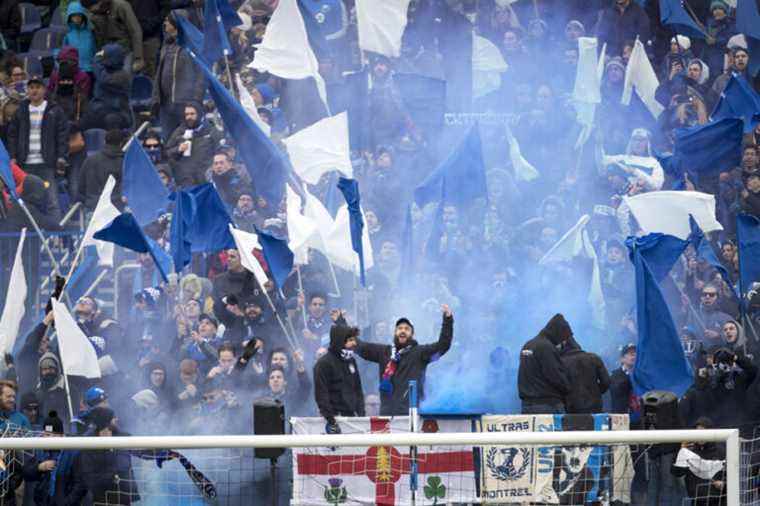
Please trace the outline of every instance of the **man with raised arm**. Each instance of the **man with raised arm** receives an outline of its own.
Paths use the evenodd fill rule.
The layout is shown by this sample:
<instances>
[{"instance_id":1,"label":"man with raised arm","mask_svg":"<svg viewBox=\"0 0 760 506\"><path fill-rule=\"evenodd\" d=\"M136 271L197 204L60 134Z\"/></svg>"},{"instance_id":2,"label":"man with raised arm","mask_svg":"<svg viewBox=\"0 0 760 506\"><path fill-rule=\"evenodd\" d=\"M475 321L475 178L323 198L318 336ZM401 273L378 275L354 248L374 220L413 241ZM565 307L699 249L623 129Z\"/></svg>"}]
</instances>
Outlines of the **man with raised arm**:
<instances>
[{"instance_id":1,"label":"man with raised arm","mask_svg":"<svg viewBox=\"0 0 760 506\"><path fill-rule=\"evenodd\" d=\"M408 384L410 380L417 380L419 400L424 399L424 384L426 369L429 364L439 358L449 350L453 337L453 315L448 305L441 305L443 319L439 339L435 343L420 345L414 338L414 327L408 318L400 318L396 323L392 345L373 344L359 341L356 352L363 359L378 363L379 367L380 387L379 385L381 403L380 416L408 414L409 406Z\"/></svg>"}]
</instances>

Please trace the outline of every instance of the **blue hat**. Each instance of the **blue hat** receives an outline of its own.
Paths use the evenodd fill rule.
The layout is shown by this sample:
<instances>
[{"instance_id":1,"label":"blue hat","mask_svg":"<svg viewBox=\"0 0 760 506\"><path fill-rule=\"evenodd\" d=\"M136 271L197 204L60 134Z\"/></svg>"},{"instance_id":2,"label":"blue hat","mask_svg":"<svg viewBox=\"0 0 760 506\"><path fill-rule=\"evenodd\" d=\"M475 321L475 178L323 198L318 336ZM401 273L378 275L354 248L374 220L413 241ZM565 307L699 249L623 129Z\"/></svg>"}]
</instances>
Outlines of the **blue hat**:
<instances>
[{"instance_id":1,"label":"blue hat","mask_svg":"<svg viewBox=\"0 0 760 506\"><path fill-rule=\"evenodd\" d=\"M85 394L85 402L89 408L94 407L108 398L107 395L103 389L98 387L90 387Z\"/></svg>"},{"instance_id":2,"label":"blue hat","mask_svg":"<svg viewBox=\"0 0 760 506\"><path fill-rule=\"evenodd\" d=\"M265 104L271 103L277 95L273 87L267 83L260 83L255 85L255 87L259 92L262 97L264 105Z\"/></svg>"}]
</instances>

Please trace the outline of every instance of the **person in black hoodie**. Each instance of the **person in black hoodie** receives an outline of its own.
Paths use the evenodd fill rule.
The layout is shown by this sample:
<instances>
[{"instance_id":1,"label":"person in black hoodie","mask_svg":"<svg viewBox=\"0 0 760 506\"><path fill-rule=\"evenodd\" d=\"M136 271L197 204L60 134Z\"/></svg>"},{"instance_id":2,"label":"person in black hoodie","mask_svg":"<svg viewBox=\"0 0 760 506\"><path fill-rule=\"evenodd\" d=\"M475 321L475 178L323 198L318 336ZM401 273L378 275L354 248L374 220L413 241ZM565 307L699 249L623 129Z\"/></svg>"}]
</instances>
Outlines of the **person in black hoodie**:
<instances>
[{"instance_id":1,"label":"person in black hoodie","mask_svg":"<svg viewBox=\"0 0 760 506\"><path fill-rule=\"evenodd\" d=\"M519 395L522 402L522 414L561 414L565 412L564 401L570 392L571 386L569 374L560 357L559 350L562 344L572 338L572 329L562 314L555 314L537 336L530 340L522 347L518 375L518 385Z\"/></svg>"},{"instance_id":2,"label":"person in black hoodie","mask_svg":"<svg viewBox=\"0 0 760 506\"><path fill-rule=\"evenodd\" d=\"M336 416L365 416L364 397L360 375L353 354L357 346L358 328L347 326L344 319L340 318L332 327L330 333L330 345L328 351L316 363L314 367L315 400L320 413L327 420L326 433L331 434L340 433L340 429L335 419Z\"/></svg>"},{"instance_id":3,"label":"person in black hoodie","mask_svg":"<svg viewBox=\"0 0 760 506\"><path fill-rule=\"evenodd\" d=\"M438 341L432 344L420 345L413 339L414 327L407 318L400 318L396 323L393 346L362 342L357 347L357 353L361 358L379 364L379 370L381 407L380 412L381 416L409 414L408 384L410 380L417 380L419 399L424 399L424 380L427 366L449 350L453 337L453 315L448 305L441 305L443 319Z\"/></svg>"},{"instance_id":4,"label":"person in black hoodie","mask_svg":"<svg viewBox=\"0 0 760 506\"><path fill-rule=\"evenodd\" d=\"M79 179L77 200L81 201L86 210L93 212L109 176L114 176L115 184L112 194L112 203L118 208L122 208L121 193L122 169L124 157L122 150L122 145L124 141L124 135L121 130L113 129L106 132L105 139L105 144L101 150L88 157L81 166Z\"/></svg>"},{"instance_id":5,"label":"person in black hoodie","mask_svg":"<svg viewBox=\"0 0 760 506\"><path fill-rule=\"evenodd\" d=\"M562 353L561 359L567 370L573 388L565 399L566 410L568 414L581 414L586 413L591 414L604 412L602 396L610 387L610 376L602 360L598 355L582 350L574 338L570 338Z\"/></svg>"},{"instance_id":6,"label":"person in black hoodie","mask_svg":"<svg viewBox=\"0 0 760 506\"><path fill-rule=\"evenodd\" d=\"M95 128L110 129L114 128L123 129L131 127L133 123L132 110L129 104L132 76L130 72L124 69L124 63L126 55L124 48L116 43L111 43L104 46L96 56L94 64L95 82L93 97L88 107L87 113L80 124L84 130Z\"/></svg>"}]
</instances>

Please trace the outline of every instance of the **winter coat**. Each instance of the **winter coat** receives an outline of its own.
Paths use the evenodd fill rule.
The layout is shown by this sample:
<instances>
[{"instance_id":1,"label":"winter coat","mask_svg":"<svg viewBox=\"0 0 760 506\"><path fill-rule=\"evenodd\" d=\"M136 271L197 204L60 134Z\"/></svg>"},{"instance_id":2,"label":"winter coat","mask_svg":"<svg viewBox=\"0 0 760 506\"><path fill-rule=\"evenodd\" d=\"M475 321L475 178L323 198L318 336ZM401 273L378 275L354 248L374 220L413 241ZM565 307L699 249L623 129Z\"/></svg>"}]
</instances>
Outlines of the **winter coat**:
<instances>
[{"instance_id":1,"label":"winter coat","mask_svg":"<svg viewBox=\"0 0 760 506\"><path fill-rule=\"evenodd\" d=\"M79 193L75 200L81 201L87 210L94 210L109 176L113 176L116 182L112 195L112 203L118 207L124 206L121 200L121 191L122 169L124 154L119 146L105 145L102 150L88 157L83 164L80 170Z\"/></svg>"},{"instance_id":2,"label":"winter coat","mask_svg":"<svg viewBox=\"0 0 760 506\"><path fill-rule=\"evenodd\" d=\"M55 166L57 160L65 158L68 154L68 121L62 108L53 102L49 100L43 114L41 129L41 152L45 165L51 168ZM30 117L29 109L30 105L29 99L25 99L20 104L13 118L8 126L6 147L11 159L16 159L20 164L24 164L29 153Z\"/></svg>"},{"instance_id":3,"label":"winter coat","mask_svg":"<svg viewBox=\"0 0 760 506\"><path fill-rule=\"evenodd\" d=\"M129 2L142 30L142 38L146 39L158 37L161 35L163 21L166 17L166 13L162 13L162 4L165 2L158 0L129 0ZM144 55L147 57L155 57L155 55Z\"/></svg>"},{"instance_id":4,"label":"winter coat","mask_svg":"<svg viewBox=\"0 0 760 506\"><path fill-rule=\"evenodd\" d=\"M610 388L610 376L601 358L596 354L584 351L576 344L563 353L561 359L568 373L572 387L565 400L567 414L598 413L603 412L603 406L602 395Z\"/></svg>"},{"instance_id":5,"label":"winter coat","mask_svg":"<svg viewBox=\"0 0 760 506\"><path fill-rule=\"evenodd\" d=\"M184 135L188 128L184 123L179 125L169 138L165 146L165 150L174 176L174 180L178 188L182 189L201 184L206 183L206 171L211 165L214 153L220 144L221 136L217 129L207 123L193 132L191 152L189 157L179 152L179 145L185 142Z\"/></svg>"},{"instance_id":6,"label":"winter coat","mask_svg":"<svg viewBox=\"0 0 760 506\"><path fill-rule=\"evenodd\" d=\"M92 495L94 504L101 503L129 505L134 501L140 500L131 465L131 458L128 452L117 450L102 450L100 451L86 451L81 453L81 466L82 476L87 487Z\"/></svg>"},{"instance_id":7,"label":"winter coat","mask_svg":"<svg viewBox=\"0 0 760 506\"><path fill-rule=\"evenodd\" d=\"M631 2L621 14L616 5L612 5L606 9L600 12L596 28L596 32L600 44L606 43L608 54L614 56L622 55L623 43L627 41L633 41L638 37L644 43L650 39L650 20L643 8L637 2Z\"/></svg>"},{"instance_id":8,"label":"winter coat","mask_svg":"<svg viewBox=\"0 0 760 506\"><path fill-rule=\"evenodd\" d=\"M210 172L210 179L213 183L222 200L227 206L228 210L234 209L241 193L251 193L251 182L250 177L246 170L242 167L235 165L225 173L220 175Z\"/></svg>"},{"instance_id":9,"label":"winter coat","mask_svg":"<svg viewBox=\"0 0 760 506\"><path fill-rule=\"evenodd\" d=\"M37 384L39 372L38 367L38 363L40 358L39 349L40 343L46 331L46 327L43 323L39 323L34 328L26 337L22 347L15 356L15 366L19 388L19 392L25 393L33 390Z\"/></svg>"},{"instance_id":10,"label":"winter coat","mask_svg":"<svg viewBox=\"0 0 760 506\"><path fill-rule=\"evenodd\" d=\"M119 44L109 44L103 48L103 55L95 58L94 70L95 76L95 86L92 100L89 107L87 118L83 125L84 129L114 127L106 122L108 116L119 116L123 128L132 125L132 115L129 103L132 76L130 72L123 68L126 53Z\"/></svg>"},{"instance_id":11,"label":"winter coat","mask_svg":"<svg viewBox=\"0 0 760 506\"><path fill-rule=\"evenodd\" d=\"M724 52L730 38L737 33L735 20L729 16L725 16L722 20L718 20L711 16L707 21L706 26L706 33L716 40L715 44L709 45L705 43L701 54L701 58L708 66L712 74L717 76L721 74L724 68Z\"/></svg>"},{"instance_id":12,"label":"winter coat","mask_svg":"<svg viewBox=\"0 0 760 506\"><path fill-rule=\"evenodd\" d=\"M38 364L38 374L41 368L39 365L44 360L49 359L53 359L57 365L58 374L57 379L48 387L39 382L34 392L40 402L40 412L45 413L52 411L57 411L58 415L64 422L64 427L68 427L70 421L69 414L67 396L67 392L64 385L64 381L60 361L57 355L51 352L47 352L40 357ZM79 399L78 394L72 392L72 399ZM40 373L38 378L42 378Z\"/></svg>"},{"instance_id":13,"label":"winter coat","mask_svg":"<svg viewBox=\"0 0 760 506\"><path fill-rule=\"evenodd\" d=\"M143 33L139 22L130 4L125 0L109 0L110 5L105 12L94 13L91 17L99 46L113 43L117 43L127 51L133 52L136 61L143 59L143 49L142 45Z\"/></svg>"},{"instance_id":14,"label":"winter coat","mask_svg":"<svg viewBox=\"0 0 760 506\"><path fill-rule=\"evenodd\" d=\"M760 218L760 194L756 194L748 191L747 197L741 197L741 207L743 212L754 216Z\"/></svg>"},{"instance_id":15,"label":"winter coat","mask_svg":"<svg viewBox=\"0 0 760 506\"><path fill-rule=\"evenodd\" d=\"M724 488L725 486L725 470L719 472L711 479L704 479L697 476L688 468L677 467L674 464L671 468L671 473L677 477L683 477L685 482L688 497L695 500L689 504L696 506L721 506L726 504L726 500L725 489L719 489L712 486L712 481L724 481ZM716 443L705 443L703 444L695 444L689 449L705 460L725 460L725 452Z\"/></svg>"},{"instance_id":16,"label":"winter coat","mask_svg":"<svg viewBox=\"0 0 760 506\"><path fill-rule=\"evenodd\" d=\"M42 230L53 231L57 231L61 229L57 220L52 216L47 213L47 191L43 180L31 174L26 175L21 196L29 212ZM0 230L16 232L26 227L29 230L33 230L33 226L23 209L14 201L9 209L5 220L0 223Z\"/></svg>"},{"instance_id":17,"label":"winter coat","mask_svg":"<svg viewBox=\"0 0 760 506\"><path fill-rule=\"evenodd\" d=\"M226 307L222 299L229 295L236 295L241 306L247 301L256 298L254 294L259 294L258 285L252 273L247 270L240 272L234 272L229 270L213 278L214 315L225 316Z\"/></svg>"},{"instance_id":18,"label":"winter coat","mask_svg":"<svg viewBox=\"0 0 760 506\"><path fill-rule=\"evenodd\" d=\"M81 463L81 451L42 451L38 450L24 464L22 472L24 479L29 486L33 486L33 493L34 503L38 506L74 506L80 504L88 492L82 478ZM43 472L38 469L38 465L47 460L56 460L56 468L52 471ZM54 477L54 484L50 483Z\"/></svg>"},{"instance_id":19,"label":"winter coat","mask_svg":"<svg viewBox=\"0 0 760 506\"><path fill-rule=\"evenodd\" d=\"M76 48L78 55L78 61L80 69L85 72L93 72L93 60L96 50L96 44L92 24L89 18L89 13L80 3L75 1L68 4L66 15L68 31L63 40L62 45ZM71 17L76 14L84 15L84 22L81 26L77 25L71 21Z\"/></svg>"},{"instance_id":20,"label":"winter coat","mask_svg":"<svg viewBox=\"0 0 760 506\"><path fill-rule=\"evenodd\" d=\"M187 52L176 43L166 41L161 49L153 93L153 102L165 106L169 106L173 104L183 104L189 102L198 102L202 101L206 88L206 81Z\"/></svg>"},{"instance_id":21,"label":"winter coat","mask_svg":"<svg viewBox=\"0 0 760 506\"><path fill-rule=\"evenodd\" d=\"M521 351L518 375L518 385L519 395L523 403L544 404L562 404L570 392L571 386L569 374L561 359L556 346L561 343L562 339L558 326L560 322L556 315L539 333L536 337L528 341L523 347Z\"/></svg>"},{"instance_id":22,"label":"winter coat","mask_svg":"<svg viewBox=\"0 0 760 506\"><path fill-rule=\"evenodd\" d=\"M85 96L89 96L92 90L92 82L90 76L81 68L80 61L79 51L76 47L70 46L63 46L58 54L57 58L59 66L64 63L70 64L74 70L74 85L77 90ZM51 74L48 86L48 92L53 93L56 91L59 79L59 68L55 68Z\"/></svg>"},{"instance_id":23,"label":"winter coat","mask_svg":"<svg viewBox=\"0 0 760 506\"><path fill-rule=\"evenodd\" d=\"M32 429L30 422L24 414L18 411L8 412L0 411L0 430L5 430L9 425L13 428L20 428L28 430Z\"/></svg>"},{"instance_id":24,"label":"winter coat","mask_svg":"<svg viewBox=\"0 0 760 506\"><path fill-rule=\"evenodd\" d=\"M336 416L365 416L364 398L360 375L354 358L345 359L340 355L350 328L345 326L335 326L331 332L331 342L327 353L316 362L313 373L315 388L315 399L321 416L331 422Z\"/></svg>"},{"instance_id":25,"label":"winter coat","mask_svg":"<svg viewBox=\"0 0 760 506\"><path fill-rule=\"evenodd\" d=\"M610 379L610 384L609 388L611 404L610 413L622 414L631 413L631 396L633 393L633 389L630 377L621 367L612 372ZM640 414L636 412L636 417Z\"/></svg>"},{"instance_id":26,"label":"winter coat","mask_svg":"<svg viewBox=\"0 0 760 506\"><path fill-rule=\"evenodd\" d=\"M453 336L453 317L444 317L438 341L432 344L420 345L414 340L409 340L408 348L401 351L399 360L395 372L391 378L392 389L388 391L380 391L381 408L379 413L384 416L401 415L406 415L409 411L408 385L410 380L416 380L420 400L424 399L424 387L426 368L431 362L436 360L450 349ZM356 351L361 358L378 364L379 378L382 382L384 371L391 360L393 346L361 342Z\"/></svg>"},{"instance_id":27,"label":"winter coat","mask_svg":"<svg viewBox=\"0 0 760 506\"><path fill-rule=\"evenodd\" d=\"M0 3L0 31L6 39L6 41L15 39L19 34L23 23L22 18L21 11L18 0L5 0Z\"/></svg>"}]
</instances>

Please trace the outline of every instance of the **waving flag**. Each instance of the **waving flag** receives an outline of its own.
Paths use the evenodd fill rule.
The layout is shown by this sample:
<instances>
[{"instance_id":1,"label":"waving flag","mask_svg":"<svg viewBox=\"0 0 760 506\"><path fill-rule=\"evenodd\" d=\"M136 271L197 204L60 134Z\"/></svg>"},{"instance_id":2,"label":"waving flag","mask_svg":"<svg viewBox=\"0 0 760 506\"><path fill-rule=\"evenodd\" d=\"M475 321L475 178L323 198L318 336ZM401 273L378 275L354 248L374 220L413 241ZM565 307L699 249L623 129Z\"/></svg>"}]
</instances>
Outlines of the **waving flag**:
<instances>
[{"instance_id":1,"label":"waving flag","mask_svg":"<svg viewBox=\"0 0 760 506\"><path fill-rule=\"evenodd\" d=\"M120 214L118 209L112 204L112 194L116 181L110 174L102 191L82 240L80 247L84 248L91 245L97 246L96 247L100 265L109 266L113 266L113 259L114 247L112 243L95 240L93 236L98 231L107 225Z\"/></svg>"},{"instance_id":2,"label":"waving flag","mask_svg":"<svg viewBox=\"0 0 760 506\"><path fill-rule=\"evenodd\" d=\"M322 101L327 105L326 88L324 81L319 73L318 61L310 45L305 23L297 4L295 0L280 0L267 26L262 42L258 43L253 62L248 66L262 72L267 72L284 79L299 79L314 78Z\"/></svg>"},{"instance_id":3,"label":"waving flag","mask_svg":"<svg viewBox=\"0 0 760 506\"><path fill-rule=\"evenodd\" d=\"M0 142L0 178L10 194L13 198L17 198L15 181L12 174L9 155L1 139Z\"/></svg>"},{"instance_id":4,"label":"waving flag","mask_svg":"<svg viewBox=\"0 0 760 506\"><path fill-rule=\"evenodd\" d=\"M407 12L410 0L356 0L356 10L359 45L361 50L377 53L393 58L400 56L402 38L407 22Z\"/></svg>"},{"instance_id":5,"label":"waving flag","mask_svg":"<svg viewBox=\"0 0 760 506\"><path fill-rule=\"evenodd\" d=\"M691 233L689 240L694 247L697 254L697 258L703 260L718 271L729 287L733 287L733 282L727 270L719 260L716 255L710 243L707 239L697 223L691 215L689 218L690 223Z\"/></svg>"},{"instance_id":6,"label":"waving flag","mask_svg":"<svg viewBox=\"0 0 760 506\"><path fill-rule=\"evenodd\" d=\"M295 191L288 185L286 189L287 193L286 210L288 237L288 245L295 256L295 263L301 265L308 264L308 248L309 244L317 234L317 227L313 220L301 214L301 199Z\"/></svg>"},{"instance_id":7,"label":"waving flag","mask_svg":"<svg viewBox=\"0 0 760 506\"><path fill-rule=\"evenodd\" d=\"M211 63L217 61L223 57L231 55L232 51L227 35L227 27L224 25L217 0L206 0L204 12L204 25L203 54L207 62ZM238 25L243 23L239 21Z\"/></svg>"},{"instance_id":8,"label":"waving flag","mask_svg":"<svg viewBox=\"0 0 760 506\"><path fill-rule=\"evenodd\" d=\"M632 213L644 233L658 232L663 234L670 235L686 240L691 233L688 216L692 215L701 229L706 233L723 229L722 225L715 219L715 199L714 195L704 193L687 191L655 191L624 198L624 202L630 207Z\"/></svg>"},{"instance_id":9,"label":"waving flag","mask_svg":"<svg viewBox=\"0 0 760 506\"><path fill-rule=\"evenodd\" d=\"M649 253L649 258L670 259L674 262L687 246L687 241L662 241L666 236L659 234L651 234L642 238L630 238L626 241L635 270L636 282L638 340L636 364L631 378L635 393L640 396L651 390L664 390L673 392L680 398L692 384L694 379L691 367L685 355L683 346L670 311L649 263L645 258L645 254ZM661 271L669 271L673 264L662 263L655 268ZM670 250L666 252L652 251L662 248Z\"/></svg>"},{"instance_id":10,"label":"waving flag","mask_svg":"<svg viewBox=\"0 0 760 506\"><path fill-rule=\"evenodd\" d=\"M736 11L736 27L738 31L746 36L749 53L752 56L749 61L749 75L756 76L760 70L760 58L756 58L760 51L760 12L756 0L737 0Z\"/></svg>"},{"instance_id":11,"label":"waving flag","mask_svg":"<svg viewBox=\"0 0 760 506\"><path fill-rule=\"evenodd\" d=\"M267 137L271 137L271 127L263 120L259 114L258 109L251 95L245 86L239 74L235 75L240 103L243 108L248 115Z\"/></svg>"},{"instance_id":12,"label":"waving flag","mask_svg":"<svg viewBox=\"0 0 760 506\"><path fill-rule=\"evenodd\" d=\"M489 94L501 88L501 73L508 71L508 66L503 57L499 48L489 40L483 37L477 35L473 35L472 76L473 98L478 98Z\"/></svg>"},{"instance_id":13,"label":"waving flag","mask_svg":"<svg viewBox=\"0 0 760 506\"><path fill-rule=\"evenodd\" d=\"M51 299L59 349L63 374L83 377L92 379L101 377L97 354L93 345L80 328L64 304L55 299Z\"/></svg>"},{"instance_id":14,"label":"waving flag","mask_svg":"<svg viewBox=\"0 0 760 506\"><path fill-rule=\"evenodd\" d=\"M0 353L9 353L13 350L25 312L28 289L23 263L23 251L26 235L26 228L22 228L16 251L6 294L6 298L0 321Z\"/></svg>"},{"instance_id":15,"label":"waving flag","mask_svg":"<svg viewBox=\"0 0 760 506\"><path fill-rule=\"evenodd\" d=\"M366 286L363 246L363 231L365 227L364 220L360 206L360 197L358 183L353 179L339 178L338 187L343 194L348 207L349 217L351 242L353 250L357 253L359 259L360 277L362 286Z\"/></svg>"},{"instance_id":16,"label":"waving flag","mask_svg":"<svg viewBox=\"0 0 760 506\"><path fill-rule=\"evenodd\" d=\"M123 213L117 217L108 225L96 233L94 237L99 240L110 242L139 253L148 253L154 261L156 267L164 280L164 281L169 282L166 274L170 267L167 263L167 256L163 251L159 251L160 247L145 235L135 217L130 213Z\"/></svg>"},{"instance_id":17,"label":"waving flag","mask_svg":"<svg viewBox=\"0 0 760 506\"><path fill-rule=\"evenodd\" d=\"M283 140L288 152L294 171L307 183L314 185L318 183L323 174L336 169L348 178L353 178L353 169L350 157L348 114L344 112L334 116L325 118Z\"/></svg>"},{"instance_id":18,"label":"waving flag","mask_svg":"<svg viewBox=\"0 0 760 506\"><path fill-rule=\"evenodd\" d=\"M655 93L659 84L656 74L648 58L643 45L637 38L626 69L623 94L621 100L622 105L630 105L633 90L635 89L637 94L650 112L657 119L665 108L655 99Z\"/></svg>"},{"instance_id":19,"label":"waving flag","mask_svg":"<svg viewBox=\"0 0 760 506\"><path fill-rule=\"evenodd\" d=\"M540 176L539 172L522 156L519 144L509 128L507 130L507 138L509 146L509 151L511 163L517 180L522 181L532 181Z\"/></svg>"},{"instance_id":20,"label":"waving flag","mask_svg":"<svg viewBox=\"0 0 760 506\"><path fill-rule=\"evenodd\" d=\"M752 288L753 284L760 281L760 220L755 216L744 214L740 214L737 218L737 230L739 261L740 287L740 291L743 301L745 296Z\"/></svg>"},{"instance_id":21,"label":"waving flag","mask_svg":"<svg viewBox=\"0 0 760 506\"><path fill-rule=\"evenodd\" d=\"M252 252L256 249L261 249L261 245L256 234L249 233L239 229L234 228L230 223L229 228L235 242L237 250L240 254L241 262L242 266L254 275L262 290L268 279L267 274L258 259Z\"/></svg>"},{"instance_id":22,"label":"waving flag","mask_svg":"<svg viewBox=\"0 0 760 506\"><path fill-rule=\"evenodd\" d=\"M683 5L683 0L660 0L660 11L661 23L665 26L670 26L678 34L682 34L692 38L706 39L706 35L703 28L687 13Z\"/></svg>"},{"instance_id":23,"label":"waving flag","mask_svg":"<svg viewBox=\"0 0 760 506\"><path fill-rule=\"evenodd\" d=\"M161 180L155 167L139 142L131 142L124 157L122 187L123 193L126 197L130 209L140 225L144 226L156 220L166 209L169 202L168 198L169 192Z\"/></svg>"},{"instance_id":24,"label":"waving flag","mask_svg":"<svg viewBox=\"0 0 760 506\"><path fill-rule=\"evenodd\" d=\"M729 80L722 94L711 115L711 119L716 120L728 118L741 118L744 122L744 133L747 134L752 132L757 124L760 123L760 96L747 81L744 76L737 74L733 74Z\"/></svg>"},{"instance_id":25,"label":"waving flag","mask_svg":"<svg viewBox=\"0 0 760 506\"><path fill-rule=\"evenodd\" d=\"M601 101L601 81L603 73L604 57L606 45L602 49L602 53L597 55L598 42L596 38L580 37L578 41L579 56L573 93L578 122L584 126L576 143L576 149L580 148L588 139L592 130L596 107Z\"/></svg>"},{"instance_id":26,"label":"waving flag","mask_svg":"<svg viewBox=\"0 0 760 506\"><path fill-rule=\"evenodd\" d=\"M193 23L189 21L185 16L177 14L175 18L177 21L177 31L178 29L177 41L178 45L182 47L189 52L191 52L201 58L205 58L203 50L204 44L204 36Z\"/></svg>"},{"instance_id":27,"label":"waving flag","mask_svg":"<svg viewBox=\"0 0 760 506\"><path fill-rule=\"evenodd\" d=\"M731 169L741 162L741 148L743 136L743 120L735 118L725 118L702 125L676 130L675 135L674 159L681 171L686 171L698 179L700 174L714 174Z\"/></svg>"},{"instance_id":28,"label":"waving flag","mask_svg":"<svg viewBox=\"0 0 760 506\"><path fill-rule=\"evenodd\" d=\"M278 289L282 290L287 279L293 269L294 261L294 256L287 243L284 239L279 239L268 233L257 229L258 240L262 248L264 256L270 271Z\"/></svg>"}]
</instances>

